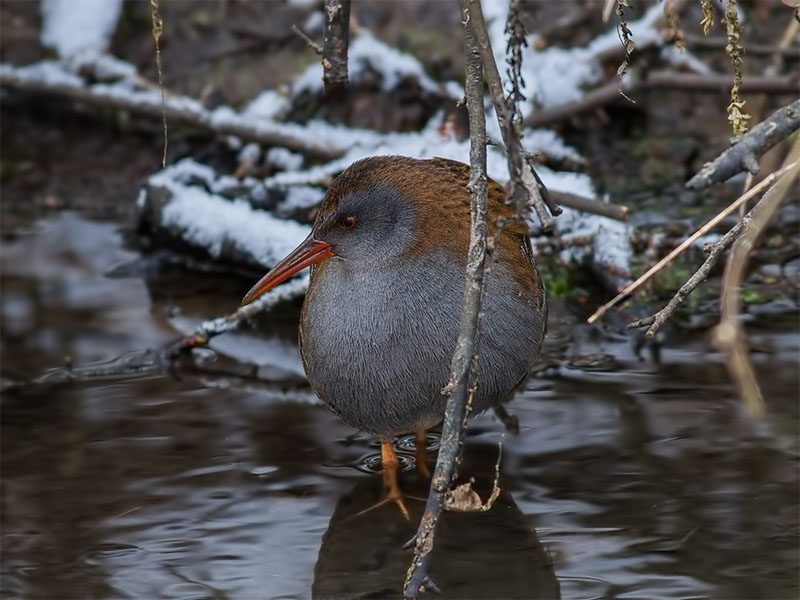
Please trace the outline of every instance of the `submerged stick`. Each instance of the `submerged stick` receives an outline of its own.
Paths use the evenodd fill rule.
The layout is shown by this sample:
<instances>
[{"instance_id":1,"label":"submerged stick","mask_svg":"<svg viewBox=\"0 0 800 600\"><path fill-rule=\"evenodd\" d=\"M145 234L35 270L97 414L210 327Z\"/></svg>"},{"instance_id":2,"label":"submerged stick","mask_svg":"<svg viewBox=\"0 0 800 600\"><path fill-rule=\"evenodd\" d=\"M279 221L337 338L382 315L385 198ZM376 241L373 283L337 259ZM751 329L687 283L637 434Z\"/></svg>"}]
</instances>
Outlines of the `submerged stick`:
<instances>
[{"instance_id":1,"label":"submerged stick","mask_svg":"<svg viewBox=\"0 0 800 600\"><path fill-rule=\"evenodd\" d=\"M475 40L473 25L476 17L471 0L462 0L462 11L465 35L466 80L465 87L470 126L470 181L468 185L471 204L471 227L463 306L456 349L452 358L450 380L443 392L449 394L442 431L441 444L424 513L417 530L413 561L408 570L404 586L404 598L417 598L426 591L436 591L436 587L430 579L428 571L437 523L444 507L445 497L454 479L456 463L461 450L469 404L466 396L474 394L477 357L475 351L479 323L488 227L485 114L482 94L483 82L481 55Z\"/></svg>"},{"instance_id":2,"label":"submerged stick","mask_svg":"<svg viewBox=\"0 0 800 600\"><path fill-rule=\"evenodd\" d=\"M243 322L261 312L271 308L280 302L302 296L307 291L309 280L307 275L300 278L296 278L264 294L255 301L245 306L239 307L236 311L225 316L204 321L191 333L165 345L160 351L163 359L170 360L180 353L198 347L206 346L213 337L239 328Z\"/></svg>"}]
</instances>

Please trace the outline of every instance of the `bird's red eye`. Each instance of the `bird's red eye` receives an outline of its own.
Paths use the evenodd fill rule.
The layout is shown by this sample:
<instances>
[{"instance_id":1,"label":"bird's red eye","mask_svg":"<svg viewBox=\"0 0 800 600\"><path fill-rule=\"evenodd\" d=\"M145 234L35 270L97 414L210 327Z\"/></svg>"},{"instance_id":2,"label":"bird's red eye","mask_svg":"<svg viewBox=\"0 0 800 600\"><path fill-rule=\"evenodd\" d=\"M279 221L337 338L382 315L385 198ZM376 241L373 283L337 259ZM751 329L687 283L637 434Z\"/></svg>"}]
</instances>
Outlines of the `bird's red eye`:
<instances>
[{"instance_id":1,"label":"bird's red eye","mask_svg":"<svg viewBox=\"0 0 800 600\"><path fill-rule=\"evenodd\" d=\"M341 225L346 228L352 228L355 226L356 222L355 218L351 216L347 216L349 217L344 217L341 222Z\"/></svg>"}]
</instances>

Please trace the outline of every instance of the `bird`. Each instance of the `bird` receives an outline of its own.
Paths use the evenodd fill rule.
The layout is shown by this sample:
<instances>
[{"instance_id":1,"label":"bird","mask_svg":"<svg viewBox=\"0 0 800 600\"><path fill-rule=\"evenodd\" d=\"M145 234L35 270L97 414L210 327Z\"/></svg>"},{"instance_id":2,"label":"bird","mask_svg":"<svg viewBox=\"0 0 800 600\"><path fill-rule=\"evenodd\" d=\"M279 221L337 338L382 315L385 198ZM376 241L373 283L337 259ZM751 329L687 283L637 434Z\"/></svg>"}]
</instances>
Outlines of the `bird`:
<instances>
[{"instance_id":1,"label":"bird","mask_svg":"<svg viewBox=\"0 0 800 600\"><path fill-rule=\"evenodd\" d=\"M442 422L447 401L442 391L449 379L451 362L458 335L464 294L470 230L469 165L440 157L426 160L400 156L376 156L358 160L333 179L319 207L310 235L254 285L241 301L245 306L310 265L312 270L300 317L299 348L307 378L316 395L348 425L373 435L381 442L381 461L386 492L382 503L394 502L408 519L397 477L399 461L391 443L399 435L415 433L419 473L429 477L425 455L426 431ZM507 202L504 186L488 179L489 238L495 240L485 276L478 344L477 388L471 404L474 415L508 400L525 382L539 354L546 330L547 306L545 290L533 256L528 227Z\"/></svg>"}]
</instances>

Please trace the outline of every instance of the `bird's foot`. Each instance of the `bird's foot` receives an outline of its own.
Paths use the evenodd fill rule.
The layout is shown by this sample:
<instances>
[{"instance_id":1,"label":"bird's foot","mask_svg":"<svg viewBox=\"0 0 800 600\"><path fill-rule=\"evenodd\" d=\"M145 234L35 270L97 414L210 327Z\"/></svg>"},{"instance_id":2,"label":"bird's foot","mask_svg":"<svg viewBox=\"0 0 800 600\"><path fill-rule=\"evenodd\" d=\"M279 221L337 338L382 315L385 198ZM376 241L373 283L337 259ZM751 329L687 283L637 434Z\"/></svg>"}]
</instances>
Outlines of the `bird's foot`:
<instances>
[{"instance_id":1,"label":"bird's foot","mask_svg":"<svg viewBox=\"0 0 800 600\"><path fill-rule=\"evenodd\" d=\"M410 514L406 506L405 499L411 499L425 502L427 499L415 496L406 495L399 491L395 494L390 492L381 500L369 507L357 513L356 517L363 515L393 501L399 509L404 518L408 521L411 521Z\"/></svg>"},{"instance_id":2,"label":"bird's foot","mask_svg":"<svg viewBox=\"0 0 800 600\"><path fill-rule=\"evenodd\" d=\"M362 515L391 502L395 503L406 520L410 521L410 515L405 503L406 498L423 501L427 499L403 494L400 488L398 480L398 475L400 463L390 442L383 442L381 447L382 467L384 485L386 492L385 497L375 504L357 513L357 515Z\"/></svg>"}]
</instances>

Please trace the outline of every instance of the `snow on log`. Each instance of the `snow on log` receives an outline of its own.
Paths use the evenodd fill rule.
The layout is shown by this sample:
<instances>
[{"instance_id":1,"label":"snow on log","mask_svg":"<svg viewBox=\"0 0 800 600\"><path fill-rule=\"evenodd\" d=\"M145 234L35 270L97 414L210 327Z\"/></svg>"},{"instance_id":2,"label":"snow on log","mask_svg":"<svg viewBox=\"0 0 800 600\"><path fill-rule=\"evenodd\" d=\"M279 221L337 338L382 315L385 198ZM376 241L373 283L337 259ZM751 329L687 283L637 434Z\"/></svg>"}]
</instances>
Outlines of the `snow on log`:
<instances>
[{"instance_id":1,"label":"snow on log","mask_svg":"<svg viewBox=\"0 0 800 600\"><path fill-rule=\"evenodd\" d=\"M225 262L263 269L269 269L296 247L310 232L310 227L291 220L282 219L255 208L244 198L229 200L218 193L227 186L242 183L229 176L218 177L210 167L198 163L191 159L185 159L150 177L140 196L139 203L143 225L164 237L168 237L181 245L204 251L211 257Z\"/></svg>"}]
</instances>

